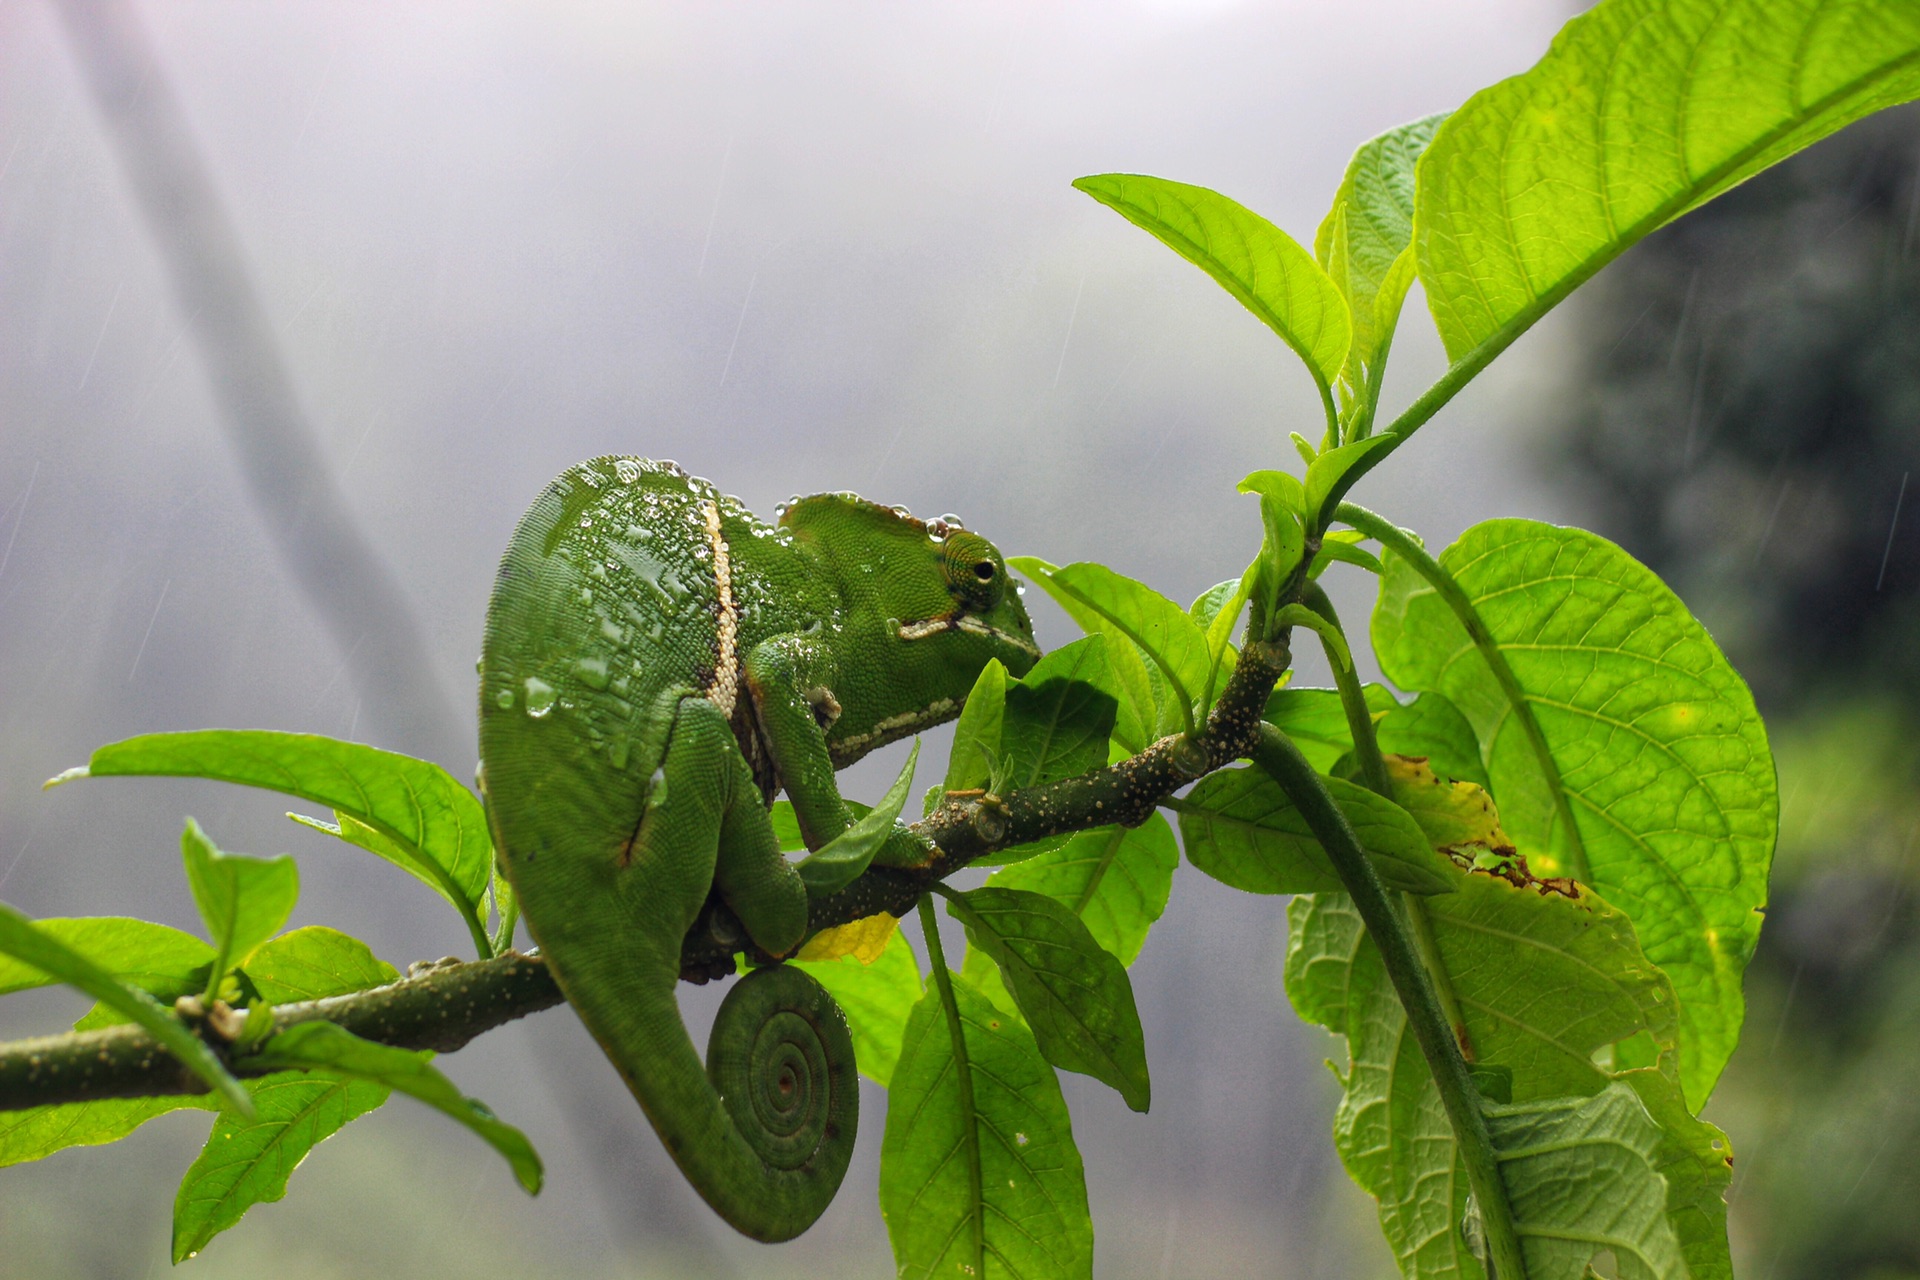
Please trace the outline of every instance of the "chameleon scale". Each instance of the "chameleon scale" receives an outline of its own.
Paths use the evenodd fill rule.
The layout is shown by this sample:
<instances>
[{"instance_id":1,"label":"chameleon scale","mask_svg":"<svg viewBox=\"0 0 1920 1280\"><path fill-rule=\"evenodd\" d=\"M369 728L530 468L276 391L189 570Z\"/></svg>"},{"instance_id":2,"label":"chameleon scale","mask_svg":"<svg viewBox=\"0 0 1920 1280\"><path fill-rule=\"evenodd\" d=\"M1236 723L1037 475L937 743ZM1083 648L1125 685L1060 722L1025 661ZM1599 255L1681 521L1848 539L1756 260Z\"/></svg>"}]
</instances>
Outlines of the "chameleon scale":
<instances>
[{"instance_id":1,"label":"chameleon scale","mask_svg":"<svg viewBox=\"0 0 1920 1280\"><path fill-rule=\"evenodd\" d=\"M554 479L522 519L503 558L489 608L479 690L482 781L501 865L561 989L619 1071L690 1182L738 1230L765 1241L788 1239L809 1227L835 1195L854 1143L858 1090L851 1040L842 1012L810 976L779 964L753 971L722 1002L703 1066L678 1012L681 942L712 893L725 901L764 953L790 955L806 935L807 891L779 849L767 812L773 794L787 790L810 848L825 843L851 822L832 774L869 750L957 714L979 671L996 656L1018 674L1038 660L1030 626L996 549L978 536L842 494L796 500L774 528L671 463L601 457ZM876 860L907 863L925 857L925 847L900 827Z\"/></svg>"}]
</instances>

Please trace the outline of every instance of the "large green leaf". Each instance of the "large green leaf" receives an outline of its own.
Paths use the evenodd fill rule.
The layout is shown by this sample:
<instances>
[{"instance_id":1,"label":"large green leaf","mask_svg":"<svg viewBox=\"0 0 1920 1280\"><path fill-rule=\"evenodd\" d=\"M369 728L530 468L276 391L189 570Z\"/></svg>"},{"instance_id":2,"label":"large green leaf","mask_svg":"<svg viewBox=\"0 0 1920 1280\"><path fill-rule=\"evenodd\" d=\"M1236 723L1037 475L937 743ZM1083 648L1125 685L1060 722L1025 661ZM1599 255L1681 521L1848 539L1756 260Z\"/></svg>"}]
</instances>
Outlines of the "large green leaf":
<instances>
[{"instance_id":1,"label":"large green leaf","mask_svg":"<svg viewBox=\"0 0 1920 1280\"><path fill-rule=\"evenodd\" d=\"M835 836L795 865L795 869L811 894L828 894L843 888L866 870L875 855L894 833L898 817L910 795L921 743L916 738L898 775L878 805L857 817L845 831Z\"/></svg>"},{"instance_id":2,"label":"large green leaf","mask_svg":"<svg viewBox=\"0 0 1920 1280\"><path fill-rule=\"evenodd\" d=\"M1578 875L1632 915L1647 955L1671 976L1681 1003L1681 1072L1694 1107L1704 1102L1736 1041L1743 1013L1740 978L1758 934L1779 810L1773 764L1752 696L1702 627L1658 578L1611 543L1590 533L1528 521L1496 520L1473 527L1440 557L1476 610L1524 692L1564 785L1587 864L1582 875L1537 757L1501 686L1446 604L1402 559L1390 556L1373 622L1373 639L1384 673L1400 687L1441 693L1474 725L1504 828L1540 874Z\"/></svg>"},{"instance_id":3,"label":"large green leaf","mask_svg":"<svg viewBox=\"0 0 1920 1280\"><path fill-rule=\"evenodd\" d=\"M290 855L267 859L225 853L217 848L193 819L188 819L182 835L182 851L188 884L214 945L217 971L210 976L209 996L228 969L244 965L256 949L284 927L298 899L299 883L297 867Z\"/></svg>"},{"instance_id":4,"label":"large green leaf","mask_svg":"<svg viewBox=\"0 0 1920 1280\"><path fill-rule=\"evenodd\" d=\"M1411 251L1415 202L1415 165L1445 115L1441 113L1398 126L1362 144L1350 161L1331 208L1315 234L1315 256L1348 302L1354 335L1339 380L1350 413L1374 390L1415 268Z\"/></svg>"},{"instance_id":5,"label":"large green leaf","mask_svg":"<svg viewBox=\"0 0 1920 1280\"><path fill-rule=\"evenodd\" d=\"M452 1081L429 1064L430 1054L367 1041L330 1022L313 1021L296 1024L274 1035L250 1059L250 1066L306 1071L378 1084L407 1094L460 1122L497 1150L509 1163L519 1183L531 1194L537 1194L542 1182L542 1163L522 1132L498 1120L482 1103L462 1095Z\"/></svg>"},{"instance_id":6,"label":"large green leaf","mask_svg":"<svg viewBox=\"0 0 1920 1280\"><path fill-rule=\"evenodd\" d=\"M1319 773L1330 773L1340 758L1353 750L1351 730L1339 693L1336 689L1287 687L1275 690L1268 699L1263 718L1283 731ZM1390 712L1399 705L1385 686L1370 684L1363 687L1368 707L1375 716Z\"/></svg>"},{"instance_id":7,"label":"large green leaf","mask_svg":"<svg viewBox=\"0 0 1920 1280\"><path fill-rule=\"evenodd\" d=\"M1174 802L1188 859L1195 867L1232 888L1263 894L1306 893L1340 890L1341 883L1325 851L1290 798L1264 770L1242 766L1208 774L1184 799ZM1392 801L1336 777L1324 780L1388 886L1419 893L1447 892L1451 885L1450 864L1434 850L1410 815Z\"/></svg>"},{"instance_id":8,"label":"large green leaf","mask_svg":"<svg viewBox=\"0 0 1920 1280\"><path fill-rule=\"evenodd\" d=\"M1632 1088L1657 1121L1657 1141L1646 1158L1663 1177L1663 1213L1697 1280L1729 1276L1723 1195L1729 1179L1724 1135L1688 1115L1673 1065L1676 1024L1671 985L1640 950L1627 916L1590 892L1530 879L1516 868L1503 875L1455 871L1456 892L1423 899L1445 984L1458 1004L1474 1061L1506 1069L1515 1104L1597 1096L1617 1081ZM1350 1064L1335 1127L1336 1143L1354 1179L1379 1199L1383 1230L1409 1274L1478 1276L1479 1270L1454 1228L1465 1211L1467 1187L1437 1091L1375 950L1345 894L1318 894L1294 900L1286 974L1288 993L1301 1015L1347 1036ZM1657 1066L1612 1075L1594 1062L1596 1051L1630 1037L1646 1038L1661 1056ZM1543 1220L1567 1226L1580 1185Z\"/></svg>"},{"instance_id":9,"label":"large green leaf","mask_svg":"<svg viewBox=\"0 0 1920 1280\"><path fill-rule=\"evenodd\" d=\"M182 1180L174 1207L172 1251L176 1264L199 1252L215 1235L237 1224L253 1204L281 1200L291 1174L313 1148L353 1119L382 1105L391 1092L385 1084L353 1079L337 1079L291 1071L246 1081L257 1112L251 1120L220 1116L202 1150ZM400 975L358 940L334 930L317 926L296 930L268 941L252 954L246 972L263 1000L275 1004L340 995L393 982Z\"/></svg>"},{"instance_id":10,"label":"large green leaf","mask_svg":"<svg viewBox=\"0 0 1920 1280\"><path fill-rule=\"evenodd\" d=\"M1143 584L1098 564L1083 562L1057 567L1035 557L1016 557L1008 562L1043 588L1088 634L1103 633L1109 638L1108 658L1123 688L1119 698L1122 709L1131 709L1147 740L1185 727L1192 701L1204 694L1212 664L1205 634L1186 610ZM1129 663L1129 650L1139 656Z\"/></svg>"},{"instance_id":11,"label":"large green leaf","mask_svg":"<svg viewBox=\"0 0 1920 1280\"><path fill-rule=\"evenodd\" d=\"M1060 1068L1093 1076L1118 1091L1133 1110L1145 1112L1150 1104L1150 1081L1137 1005L1124 966L1116 956L1100 947L1074 910L1042 895L1012 888L984 887L968 893L948 895L948 911L964 924L970 943L993 959L1047 1060Z\"/></svg>"},{"instance_id":12,"label":"large green leaf","mask_svg":"<svg viewBox=\"0 0 1920 1280\"><path fill-rule=\"evenodd\" d=\"M201 939L168 926L127 917L87 917L79 918L47 918L34 921L35 928L76 951L119 980L149 992L165 986L184 994L192 985L185 985L198 971L201 975L214 956L211 948ZM0 954L0 995L55 983L59 980L42 970L5 954Z\"/></svg>"},{"instance_id":13,"label":"large green leaf","mask_svg":"<svg viewBox=\"0 0 1920 1280\"><path fill-rule=\"evenodd\" d=\"M1107 174L1080 178L1072 184L1148 232L1208 274L1286 342L1303 359L1324 395L1342 368L1351 338L1347 308L1339 289L1302 246L1264 218L1210 189L1142 175Z\"/></svg>"},{"instance_id":14,"label":"large green leaf","mask_svg":"<svg viewBox=\"0 0 1920 1280\"><path fill-rule=\"evenodd\" d=\"M995 871L987 880L988 885L1042 894L1078 913L1099 945L1130 966L1138 954L1150 928L1166 908L1179 855L1170 825L1157 813L1137 828L1114 826L1080 832L1059 848Z\"/></svg>"},{"instance_id":15,"label":"large green leaf","mask_svg":"<svg viewBox=\"0 0 1920 1280\"><path fill-rule=\"evenodd\" d=\"M1106 764L1115 714L1115 699L1095 682L1107 666L1108 637L1093 634L1049 652L1030 672L1006 687L1000 749L1009 787L1032 787L1081 774Z\"/></svg>"},{"instance_id":16,"label":"large green leaf","mask_svg":"<svg viewBox=\"0 0 1920 1280\"><path fill-rule=\"evenodd\" d=\"M859 1071L883 1087L889 1086L898 1061L908 1016L924 994L917 959L903 934L896 929L877 958L867 964L851 953L832 960L790 960L819 981L845 1013L853 1038Z\"/></svg>"},{"instance_id":17,"label":"large green leaf","mask_svg":"<svg viewBox=\"0 0 1920 1280\"><path fill-rule=\"evenodd\" d=\"M1450 358L1458 365L1482 365L1582 282L1646 233L1857 118L1920 94L1920 9L1909 0L1607 0L1566 25L1538 65L1473 96L1444 123L1419 163L1415 236L1419 275Z\"/></svg>"},{"instance_id":18,"label":"large green leaf","mask_svg":"<svg viewBox=\"0 0 1920 1280\"><path fill-rule=\"evenodd\" d=\"M381 1106L391 1093L386 1086L361 1080L318 1078L303 1071L268 1075L248 1082L257 1115L249 1121L220 1117L177 1192L173 1216L172 1257L175 1264L197 1255L213 1237L237 1224L252 1205L283 1199L289 1178L311 1149L355 1118Z\"/></svg>"},{"instance_id":19,"label":"large green leaf","mask_svg":"<svg viewBox=\"0 0 1920 1280\"><path fill-rule=\"evenodd\" d=\"M894 1071L881 1154L880 1199L900 1277L914 1280L974 1275L1005 1280L1091 1280L1093 1240L1083 1169L1057 1079L1024 1025L1002 1013L958 974L951 978L965 1060L957 1055L953 1030L936 984L916 1006L909 1019L898 1065ZM991 1270L973 1272L976 1256L988 1260Z\"/></svg>"},{"instance_id":20,"label":"large green leaf","mask_svg":"<svg viewBox=\"0 0 1920 1280\"><path fill-rule=\"evenodd\" d=\"M997 659L990 659L977 678L956 722L944 789L950 792L988 789L1001 759L1001 740L1009 675L1003 664Z\"/></svg>"},{"instance_id":21,"label":"large green leaf","mask_svg":"<svg viewBox=\"0 0 1920 1280\"><path fill-rule=\"evenodd\" d=\"M1502 1179L1507 1187L1529 1280L1583 1280L1596 1253L1611 1251L1619 1280L1687 1280L1688 1273L1673 1227L1666 1215L1667 1185L1657 1169L1663 1135L1628 1084L1616 1083L1590 1098L1563 1098L1517 1105L1487 1104L1484 1108Z\"/></svg>"},{"instance_id":22,"label":"large green leaf","mask_svg":"<svg viewBox=\"0 0 1920 1280\"><path fill-rule=\"evenodd\" d=\"M118 981L113 974L6 904L0 902L0 954L47 973L97 999L139 1025L232 1106L243 1113L251 1110L244 1090L211 1049L168 1010L143 991Z\"/></svg>"},{"instance_id":23,"label":"large green leaf","mask_svg":"<svg viewBox=\"0 0 1920 1280\"><path fill-rule=\"evenodd\" d=\"M485 896L494 857L484 812L474 795L437 765L396 753L313 735L251 730L208 730L137 737L99 748L86 766L59 775L52 784L88 776L180 776L201 777L268 789L323 805L380 833L385 842L363 842L344 831L333 832L391 861L431 886L460 911L483 954L491 950L485 934Z\"/></svg>"},{"instance_id":24,"label":"large green leaf","mask_svg":"<svg viewBox=\"0 0 1920 1280\"><path fill-rule=\"evenodd\" d=\"M1467 719L1441 694L1427 691L1408 704L1391 708L1376 726L1376 741L1383 752L1427 758L1435 772L1443 778L1488 787L1488 780L1477 737Z\"/></svg>"}]
</instances>

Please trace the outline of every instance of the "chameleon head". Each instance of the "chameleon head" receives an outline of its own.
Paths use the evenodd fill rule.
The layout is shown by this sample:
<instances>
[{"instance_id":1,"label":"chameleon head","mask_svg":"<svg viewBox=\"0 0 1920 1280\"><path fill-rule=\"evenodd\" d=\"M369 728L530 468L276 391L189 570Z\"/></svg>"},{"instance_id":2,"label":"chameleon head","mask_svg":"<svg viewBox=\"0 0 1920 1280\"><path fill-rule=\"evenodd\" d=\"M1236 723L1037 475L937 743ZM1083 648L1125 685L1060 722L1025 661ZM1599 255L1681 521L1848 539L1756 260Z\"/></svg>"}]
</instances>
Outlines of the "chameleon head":
<instances>
[{"instance_id":1,"label":"chameleon head","mask_svg":"<svg viewBox=\"0 0 1920 1280\"><path fill-rule=\"evenodd\" d=\"M1016 677L1030 670L1041 656L1020 593L997 547L950 516L930 521L847 494L823 494L796 500L782 512L781 523L793 532L797 547L814 556L822 571L836 580L843 603L843 619L857 620L864 634L852 643L873 648L860 674L837 689L847 716L828 731L837 761L855 759L860 751L954 717L982 669L996 657Z\"/></svg>"}]
</instances>

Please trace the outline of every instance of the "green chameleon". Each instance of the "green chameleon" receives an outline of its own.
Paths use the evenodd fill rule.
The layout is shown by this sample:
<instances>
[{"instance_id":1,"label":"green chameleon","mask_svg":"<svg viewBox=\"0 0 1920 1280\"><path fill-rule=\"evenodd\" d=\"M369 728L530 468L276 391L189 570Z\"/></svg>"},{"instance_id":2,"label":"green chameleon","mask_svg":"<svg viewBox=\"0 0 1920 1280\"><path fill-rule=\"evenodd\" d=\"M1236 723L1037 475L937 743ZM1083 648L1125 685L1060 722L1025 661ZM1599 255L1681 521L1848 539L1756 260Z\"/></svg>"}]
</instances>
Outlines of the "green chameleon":
<instances>
[{"instance_id":1,"label":"green chameleon","mask_svg":"<svg viewBox=\"0 0 1920 1280\"><path fill-rule=\"evenodd\" d=\"M794 499L773 528L673 463L607 456L577 465L549 484L519 524L500 566L487 617L480 686L481 779L501 865L560 988L624 1078L687 1178L740 1231L768 1242L792 1238L812 1224L837 1192L854 1142L858 1092L850 1034L839 1008L813 978L785 964L760 967L738 982L720 1006L703 1067L676 1004L682 942L712 894L731 908L760 952L790 956L808 934L808 889L780 851L768 809L777 790L789 796L807 847L816 850L852 824L833 774L878 747L956 716L981 669L994 657L1020 675L1038 660L1029 620L998 550L950 518L926 522L845 493ZM925 862L932 849L899 824L874 858L892 866Z\"/></svg>"}]
</instances>

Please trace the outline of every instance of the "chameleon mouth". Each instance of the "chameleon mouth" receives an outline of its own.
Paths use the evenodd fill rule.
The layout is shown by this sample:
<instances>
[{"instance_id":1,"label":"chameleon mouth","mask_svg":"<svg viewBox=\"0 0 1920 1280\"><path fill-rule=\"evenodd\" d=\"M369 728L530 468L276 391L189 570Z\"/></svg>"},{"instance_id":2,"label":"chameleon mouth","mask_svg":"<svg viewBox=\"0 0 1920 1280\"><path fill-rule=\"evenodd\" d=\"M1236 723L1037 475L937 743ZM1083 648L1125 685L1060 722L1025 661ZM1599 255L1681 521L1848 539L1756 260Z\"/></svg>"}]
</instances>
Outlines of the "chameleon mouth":
<instances>
[{"instance_id":1,"label":"chameleon mouth","mask_svg":"<svg viewBox=\"0 0 1920 1280\"><path fill-rule=\"evenodd\" d=\"M1042 651L1029 639L995 627L972 615L961 614L900 623L897 633L902 640L912 641L955 630L981 635L1027 652L1038 659Z\"/></svg>"}]
</instances>

